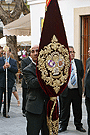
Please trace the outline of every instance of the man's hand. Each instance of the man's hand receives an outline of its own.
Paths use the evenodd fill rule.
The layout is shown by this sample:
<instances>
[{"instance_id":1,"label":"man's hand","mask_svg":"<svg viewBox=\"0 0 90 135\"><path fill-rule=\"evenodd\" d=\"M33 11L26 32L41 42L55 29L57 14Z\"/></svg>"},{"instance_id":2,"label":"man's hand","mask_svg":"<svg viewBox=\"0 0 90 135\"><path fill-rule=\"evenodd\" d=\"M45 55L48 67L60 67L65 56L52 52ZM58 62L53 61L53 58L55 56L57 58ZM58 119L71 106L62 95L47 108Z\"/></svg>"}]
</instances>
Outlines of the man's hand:
<instances>
[{"instance_id":1,"label":"man's hand","mask_svg":"<svg viewBox=\"0 0 90 135\"><path fill-rule=\"evenodd\" d=\"M6 62L3 67L5 69L10 67L10 64L7 62Z\"/></svg>"}]
</instances>

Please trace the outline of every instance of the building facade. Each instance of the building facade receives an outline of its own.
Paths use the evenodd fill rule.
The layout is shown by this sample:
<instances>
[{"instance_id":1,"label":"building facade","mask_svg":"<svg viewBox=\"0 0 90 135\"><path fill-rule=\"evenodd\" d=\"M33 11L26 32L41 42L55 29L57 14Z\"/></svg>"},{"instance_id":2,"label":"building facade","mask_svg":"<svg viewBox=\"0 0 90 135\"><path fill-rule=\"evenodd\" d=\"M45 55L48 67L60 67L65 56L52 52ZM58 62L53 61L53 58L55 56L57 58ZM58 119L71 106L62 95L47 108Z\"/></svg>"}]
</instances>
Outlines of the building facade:
<instances>
[{"instance_id":1,"label":"building facade","mask_svg":"<svg viewBox=\"0 0 90 135\"><path fill-rule=\"evenodd\" d=\"M61 13L63 20L64 25L66 33L68 44L68 45L72 46L70 45L74 46L76 54L75 53L76 58L81 59L83 61L84 65L84 71L86 67L86 60L88 57L88 48L90 45L90 0L58 0L59 5ZM45 14L45 10L46 0L27 0L28 4L29 6L30 4L31 20L31 45L33 46L35 44L39 44L41 35L42 20L44 19Z\"/></svg>"}]
</instances>

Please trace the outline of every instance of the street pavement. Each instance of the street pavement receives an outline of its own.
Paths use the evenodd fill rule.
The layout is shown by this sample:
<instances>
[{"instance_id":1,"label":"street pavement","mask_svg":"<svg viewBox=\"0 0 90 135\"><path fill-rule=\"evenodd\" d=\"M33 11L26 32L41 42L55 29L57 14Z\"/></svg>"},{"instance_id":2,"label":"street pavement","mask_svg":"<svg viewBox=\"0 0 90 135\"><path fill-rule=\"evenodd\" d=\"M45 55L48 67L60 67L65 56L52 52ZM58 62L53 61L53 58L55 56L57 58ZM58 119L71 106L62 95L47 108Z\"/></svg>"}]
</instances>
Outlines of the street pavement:
<instances>
[{"instance_id":1,"label":"street pavement","mask_svg":"<svg viewBox=\"0 0 90 135\"><path fill-rule=\"evenodd\" d=\"M70 118L68 126L66 131L58 134L59 135L88 135L88 132L81 132L75 129L77 128L74 126L74 119L72 109L72 104L71 107ZM82 122L83 126L86 130L87 131L88 131L87 120L87 113L85 103L85 99L83 96L82 101Z\"/></svg>"},{"instance_id":2,"label":"street pavement","mask_svg":"<svg viewBox=\"0 0 90 135\"><path fill-rule=\"evenodd\" d=\"M1 111L0 118L0 135L27 135L26 130L26 118L22 116L22 93L21 84L17 84L18 93L19 95L20 103L21 103L19 107L17 105L17 101L12 93L11 103L10 112L10 114L9 112L10 118L7 118L3 117L2 113L2 109ZM67 130L67 131L57 134L60 135L88 135L88 132L84 133L77 131L75 128L73 120L73 116L72 107L71 109L71 113L69 123ZM87 131L88 126L87 128L87 113L86 111L85 100L83 96L82 109L82 120L83 126Z\"/></svg>"}]
</instances>

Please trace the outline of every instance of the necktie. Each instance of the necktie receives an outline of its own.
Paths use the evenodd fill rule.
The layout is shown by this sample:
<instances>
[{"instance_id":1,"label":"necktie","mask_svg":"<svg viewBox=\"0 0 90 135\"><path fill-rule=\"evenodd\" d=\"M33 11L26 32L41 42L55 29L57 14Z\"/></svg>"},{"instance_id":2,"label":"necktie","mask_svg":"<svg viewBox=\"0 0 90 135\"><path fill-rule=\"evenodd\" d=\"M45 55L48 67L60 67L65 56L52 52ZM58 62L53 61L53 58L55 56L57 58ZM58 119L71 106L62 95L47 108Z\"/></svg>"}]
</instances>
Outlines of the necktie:
<instances>
[{"instance_id":1,"label":"necktie","mask_svg":"<svg viewBox=\"0 0 90 135\"><path fill-rule=\"evenodd\" d=\"M9 58L7 58L7 62L9 63ZM6 58L4 59L5 61L6 63Z\"/></svg>"},{"instance_id":2,"label":"necktie","mask_svg":"<svg viewBox=\"0 0 90 135\"><path fill-rule=\"evenodd\" d=\"M74 85L76 84L75 72L74 71L73 65L71 65L71 69L72 67L71 72L71 84Z\"/></svg>"}]
</instances>

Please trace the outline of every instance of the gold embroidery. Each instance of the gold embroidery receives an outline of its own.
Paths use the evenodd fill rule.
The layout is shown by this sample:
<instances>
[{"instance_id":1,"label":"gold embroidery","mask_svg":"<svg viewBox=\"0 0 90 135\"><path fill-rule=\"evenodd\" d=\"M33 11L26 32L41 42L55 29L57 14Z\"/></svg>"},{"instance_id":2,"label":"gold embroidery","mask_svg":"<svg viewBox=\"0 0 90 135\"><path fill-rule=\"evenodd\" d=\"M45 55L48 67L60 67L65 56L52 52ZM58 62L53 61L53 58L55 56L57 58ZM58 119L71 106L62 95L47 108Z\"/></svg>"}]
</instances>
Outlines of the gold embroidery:
<instances>
[{"instance_id":1,"label":"gold embroidery","mask_svg":"<svg viewBox=\"0 0 90 135\"><path fill-rule=\"evenodd\" d=\"M56 104L57 97L50 97L50 100L54 102L53 105L52 110L51 108L50 118L47 117L47 122L49 130L49 134L52 135L53 132L53 135L58 135L59 121L59 117L58 119L53 121L52 119L52 115Z\"/></svg>"},{"instance_id":2,"label":"gold embroidery","mask_svg":"<svg viewBox=\"0 0 90 135\"><path fill-rule=\"evenodd\" d=\"M49 134L52 135L53 132L53 135L58 135L59 122L59 117L57 120L53 121L51 119L51 123L50 120L47 116L47 121L49 129ZM51 125L50 126L50 124L51 124Z\"/></svg>"},{"instance_id":3,"label":"gold embroidery","mask_svg":"<svg viewBox=\"0 0 90 135\"><path fill-rule=\"evenodd\" d=\"M53 101L57 99L57 97L50 97L50 100Z\"/></svg>"},{"instance_id":4,"label":"gold embroidery","mask_svg":"<svg viewBox=\"0 0 90 135\"><path fill-rule=\"evenodd\" d=\"M44 81L47 84L45 85L49 85L52 86L56 94L60 91L60 87L65 83L67 82L69 68L70 66L69 53L67 48L65 48L65 46L60 44L58 41L58 40L54 34L53 37L50 44L49 44L42 49L41 50L39 53L38 60L38 70L42 71L41 72L41 77Z\"/></svg>"}]
</instances>

